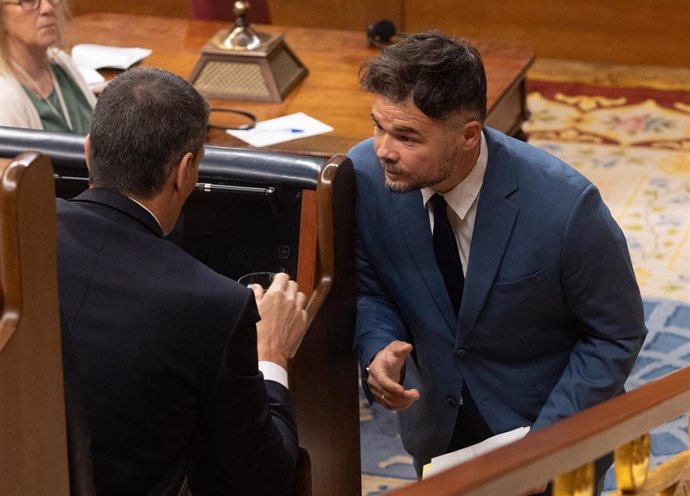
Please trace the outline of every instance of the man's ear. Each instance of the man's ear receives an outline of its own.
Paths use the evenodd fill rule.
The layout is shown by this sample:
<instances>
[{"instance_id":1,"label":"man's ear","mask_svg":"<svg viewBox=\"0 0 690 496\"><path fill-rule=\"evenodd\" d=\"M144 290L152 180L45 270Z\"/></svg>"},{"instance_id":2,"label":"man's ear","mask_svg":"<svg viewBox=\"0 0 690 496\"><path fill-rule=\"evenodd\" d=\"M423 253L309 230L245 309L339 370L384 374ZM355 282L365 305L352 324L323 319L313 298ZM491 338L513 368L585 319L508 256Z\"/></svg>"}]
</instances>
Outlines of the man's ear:
<instances>
[{"instance_id":1,"label":"man's ear","mask_svg":"<svg viewBox=\"0 0 690 496\"><path fill-rule=\"evenodd\" d=\"M465 142L464 149L472 149L479 145L481 138L482 125L479 121L473 120L468 122L464 126L464 138Z\"/></svg>"},{"instance_id":2,"label":"man's ear","mask_svg":"<svg viewBox=\"0 0 690 496\"><path fill-rule=\"evenodd\" d=\"M90 166L90 151L91 147L90 140L90 134L87 134L84 139L84 145L85 159L87 167L88 170Z\"/></svg>"},{"instance_id":3,"label":"man's ear","mask_svg":"<svg viewBox=\"0 0 690 496\"><path fill-rule=\"evenodd\" d=\"M175 178L175 185L177 189L183 192L187 195L190 193L196 183L197 178L196 169L198 165L192 152L186 152L174 170Z\"/></svg>"}]
</instances>

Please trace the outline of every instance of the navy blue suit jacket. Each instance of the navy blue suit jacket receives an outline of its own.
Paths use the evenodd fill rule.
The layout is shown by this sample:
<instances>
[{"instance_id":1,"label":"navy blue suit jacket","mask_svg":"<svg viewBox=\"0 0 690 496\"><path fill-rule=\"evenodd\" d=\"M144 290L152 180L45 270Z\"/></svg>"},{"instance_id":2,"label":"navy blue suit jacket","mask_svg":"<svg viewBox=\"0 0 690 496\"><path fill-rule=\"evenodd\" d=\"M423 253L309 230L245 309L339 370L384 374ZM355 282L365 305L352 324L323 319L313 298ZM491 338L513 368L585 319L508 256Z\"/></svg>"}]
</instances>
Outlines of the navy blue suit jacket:
<instances>
[{"instance_id":1,"label":"navy blue suit jacket","mask_svg":"<svg viewBox=\"0 0 690 496\"><path fill-rule=\"evenodd\" d=\"M641 300L623 235L601 198L597 188L571 167L543 151L487 128L488 164L480 194L461 308L455 316L434 256L429 220L420 192L396 193L385 189L383 173L373 150L373 139L362 142L349 152L356 170L357 266L358 288L355 348L363 365L392 340L397 339L413 343L415 352L407 362L405 388L419 388L421 399L399 415L402 440L407 450L421 463L447 451L456 419L463 383L467 382L481 415L495 434L528 424L537 430L622 392L623 386L646 334Z\"/></svg>"},{"instance_id":2,"label":"navy blue suit jacket","mask_svg":"<svg viewBox=\"0 0 690 496\"><path fill-rule=\"evenodd\" d=\"M177 495L189 470L192 453L200 438L213 440L212 452L204 455L215 464L226 494L290 494L296 462L297 436L288 391L278 383L266 381L258 370L255 323L259 319L252 291L216 273L162 237L161 230L154 218L132 200L111 191L90 189L70 201L57 200L58 224L58 265L60 305L73 346L92 439L95 483L99 495Z\"/></svg>"}]
</instances>

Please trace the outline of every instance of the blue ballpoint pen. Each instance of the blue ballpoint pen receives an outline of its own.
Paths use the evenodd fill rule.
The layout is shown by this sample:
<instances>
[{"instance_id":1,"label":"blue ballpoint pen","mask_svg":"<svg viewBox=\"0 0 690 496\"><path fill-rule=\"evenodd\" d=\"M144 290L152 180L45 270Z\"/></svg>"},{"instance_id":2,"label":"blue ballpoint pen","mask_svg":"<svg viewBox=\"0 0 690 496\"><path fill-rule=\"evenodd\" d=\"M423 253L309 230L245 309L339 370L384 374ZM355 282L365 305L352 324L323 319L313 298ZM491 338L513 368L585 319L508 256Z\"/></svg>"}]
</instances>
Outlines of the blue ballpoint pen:
<instances>
[{"instance_id":1,"label":"blue ballpoint pen","mask_svg":"<svg viewBox=\"0 0 690 496\"><path fill-rule=\"evenodd\" d=\"M275 129L271 128L254 128L253 131L258 132L268 132L291 133L301 133L305 131L303 129L295 128L279 128Z\"/></svg>"}]
</instances>

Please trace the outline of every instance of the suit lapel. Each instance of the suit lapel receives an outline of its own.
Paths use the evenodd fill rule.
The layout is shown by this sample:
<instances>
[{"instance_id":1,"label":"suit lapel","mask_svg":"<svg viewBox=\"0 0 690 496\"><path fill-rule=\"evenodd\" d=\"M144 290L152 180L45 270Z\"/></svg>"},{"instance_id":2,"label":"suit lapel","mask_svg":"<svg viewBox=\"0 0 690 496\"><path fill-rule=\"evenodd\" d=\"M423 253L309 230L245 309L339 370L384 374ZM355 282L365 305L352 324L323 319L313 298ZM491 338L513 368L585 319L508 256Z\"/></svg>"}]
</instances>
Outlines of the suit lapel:
<instances>
[{"instance_id":1,"label":"suit lapel","mask_svg":"<svg viewBox=\"0 0 690 496\"><path fill-rule=\"evenodd\" d=\"M457 319L454 313L450 299L446 290L444 281L436 263L427 209L424 208L422 197L419 191L408 193L391 193L393 204L397 213L399 229L403 234L409 257L412 259L425 286L435 305L435 310L441 313L448 326L448 330L454 335ZM431 307L428 311L435 311Z\"/></svg>"},{"instance_id":2,"label":"suit lapel","mask_svg":"<svg viewBox=\"0 0 690 496\"><path fill-rule=\"evenodd\" d=\"M494 146L491 133L487 131L487 140L489 144L489 154L487 168L480 195L465 282L463 299L458 319L457 345L461 344L475 324L484 305L502 260L516 220L519 208L506 197L519 188L511 162L500 149Z\"/></svg>"}]
</instances>

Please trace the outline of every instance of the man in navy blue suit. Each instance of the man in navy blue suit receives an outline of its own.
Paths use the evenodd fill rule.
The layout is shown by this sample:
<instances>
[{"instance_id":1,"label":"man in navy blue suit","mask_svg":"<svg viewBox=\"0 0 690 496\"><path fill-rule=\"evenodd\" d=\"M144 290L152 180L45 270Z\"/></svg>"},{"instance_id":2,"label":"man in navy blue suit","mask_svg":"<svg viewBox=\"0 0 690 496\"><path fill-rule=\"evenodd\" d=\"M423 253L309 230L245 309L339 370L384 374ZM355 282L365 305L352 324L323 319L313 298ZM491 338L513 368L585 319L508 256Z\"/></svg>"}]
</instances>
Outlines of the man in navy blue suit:
<instances>
[{"instance_id":1,"label":"man in navy blue suit","mask_svg":"<svg viewBox=\"0 0 690 496\"><path fill-rule=\"evenodd\" d=\"M486 78L480 54L470 44L433 31L412 36L388 48L362 68L360 87L374 95L372 114L374 137L349 150L356 170L358 298L355 343L368 396L398 414L402 442L418 468L432 457L482 441L493 435L524 426L537 430L619 394L646 335L641 300L624 237L594 185L571 167L543 151L484 126L486 114Z\"/></svg>"},{"instance_id":2,"label":"man in navy blue suit","mask_svg":"<svg viewBox=\"0 0 690 496\"><path fill-rule=\"evenodd\" d=\"M95 486L98 495L188 495L190 485L193 494L271 495L292 494L297 456L297 433L287 385L287 366L306 330L305 296L285 274L278 274L266 292L256 285L250 290L208 268L163 237L174 228L182 206L197 182L209 114L208 104L191 85L178 76L157 69L131 69L113 80L99 98L85 146L91 188L70 201L58 200L58 277L63 329L73 343L76 373L81 387L91 437ZM204 474L204 479L189 478L191 474Z\"/></svg>"}]
</instances>

